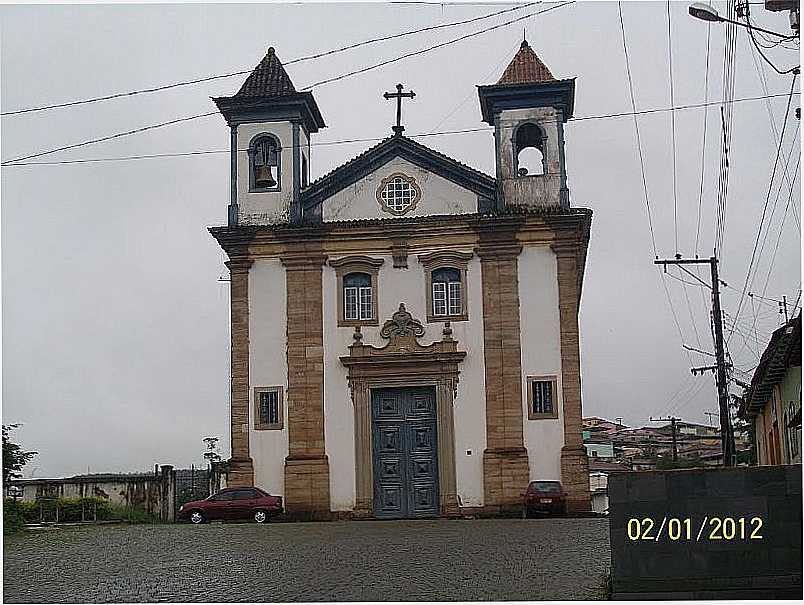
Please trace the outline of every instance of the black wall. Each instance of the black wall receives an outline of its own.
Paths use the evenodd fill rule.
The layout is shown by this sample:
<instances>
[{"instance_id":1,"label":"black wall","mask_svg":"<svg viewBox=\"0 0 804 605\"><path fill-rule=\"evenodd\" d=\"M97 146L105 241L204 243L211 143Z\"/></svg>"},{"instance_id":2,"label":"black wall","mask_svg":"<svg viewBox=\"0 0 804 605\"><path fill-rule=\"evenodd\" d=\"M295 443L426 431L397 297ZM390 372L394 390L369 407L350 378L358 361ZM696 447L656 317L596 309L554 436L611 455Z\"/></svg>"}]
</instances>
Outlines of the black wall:
<instances>
[{"instance_id":1,"label":"black wall","mask_svg":"<svg viewBox=\"0 0 804 605\"><path fill-rule=\"evenodd\" d=\"M608 482L613 599L659 599L802 598L802 467L798 465L637 472L612 474ZM712 517L734 519L734 535L731 539L731 521L719 527ZM681 523L673 523L676 540L670 539L670 518L680 519Z\"/></svg>"}]
</instances>

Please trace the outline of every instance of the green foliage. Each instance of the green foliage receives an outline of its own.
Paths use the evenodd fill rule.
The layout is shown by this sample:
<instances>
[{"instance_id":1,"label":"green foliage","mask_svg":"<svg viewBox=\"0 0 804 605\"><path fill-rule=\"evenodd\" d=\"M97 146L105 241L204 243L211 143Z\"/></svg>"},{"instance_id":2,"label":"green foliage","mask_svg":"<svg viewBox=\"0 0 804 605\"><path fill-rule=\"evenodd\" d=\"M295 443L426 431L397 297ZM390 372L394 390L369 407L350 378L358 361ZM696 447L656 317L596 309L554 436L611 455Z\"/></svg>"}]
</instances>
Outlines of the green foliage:
<instances>
[{"instance_id":1,"label":"green foliage","mask_svg":"<svg viewBox=\"0 0 804 605\"><path fill-rule=\"evenodd\" d=\"M108 520L116 520L123 521L134 524L149 524L162 523L158 515L152 514L140 507L111 506L109 513Z\"/></svg>"},{"instance_id":2,"label":"green foliage","mask_svg":"<svg viewBox=\"0 0 804 605\"><path fill-rule=\"evenodd\" d=\"M10 498L5 498L3 505L3 531L4 535L12 534L20 531L24 528L25 520L19 507L19 503Z\"/></svg>"},{"instance_id":3,"label":"green foliage","mask_svg":"<svg viewBox=\"0 0 804 605\"><path fill-rule=\"evenodd\" d=\"M599 576L599 580L597 588L597 596L599 600L612 600L612 580L610 572L606 574Z\"/></svg>"},{"instance_id":4,"label":"green foliage","mask_svg":"<svg viewBox=\"0 0 804 605\"><path fill-rule=\"evenodd\" d=\"M22 477L21 469L39 452L28 451L30 452L23 451L22 447L18 444L14 443L10 440L10 435L12 431L20 426L20 424L2 425L3 481L6 485L9 480Z\"/></svg>"}]
</instances>

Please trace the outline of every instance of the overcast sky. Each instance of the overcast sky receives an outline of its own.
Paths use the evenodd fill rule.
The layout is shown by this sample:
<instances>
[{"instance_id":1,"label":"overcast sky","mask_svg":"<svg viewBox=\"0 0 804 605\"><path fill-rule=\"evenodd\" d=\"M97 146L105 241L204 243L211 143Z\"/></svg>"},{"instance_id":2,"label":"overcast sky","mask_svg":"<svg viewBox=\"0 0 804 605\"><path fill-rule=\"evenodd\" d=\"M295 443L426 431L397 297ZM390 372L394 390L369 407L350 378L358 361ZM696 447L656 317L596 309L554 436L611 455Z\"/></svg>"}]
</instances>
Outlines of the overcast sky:
<instances>
[{"instance_id":1,"label":"overcast sky","mask_svg":"<svg viewBox=\"0 0 804 605\"><path fill-rule=\"evenodd\" d=\"M156 462L187 466L202 463L202 437L217 434L228 457L228 284L217 281L225 274L224 255L206 229L225 222L229 191L229 155L219 153L196 156L2 168L2 423L24 422L16 437L39 454L25 472L40 477L84 472L145 470ZM490 13L512 5L397 4L143 5L1 6L0 11L2 111L104 95L253 68L272 45L284 61L371 38ZM718 409L712 376L692 378L689 364L709 365L712 358L684 351L653 256L632 117L571 121L566 128L566 160L572 204L595 210L581 310L583 412L641 425L651 416L673 412L689 421L707 421L704 412ZM482 127L475 85L495 83L521 43L522 22L313 90L328 127L314 136L313 143L388 136L395 109L380 96L399 81L418 94L405 108L406 135ZM631 110L617 7L613 2L577 2L524 21L529 42L557 78L577 77L575 115L582 118ZM2 119L2 160L216 109L208 97L235 93L245 75L162 92ZM725 312L735 314L778 148L772 125L781 131L786 98L734 104L728 205L721 269ZM661 256L694 255L699 197L704 109L676 111L677 224L674 215L670 113L654 113L639 118L657 248ZM638 109L670 107L666 4L625 2L623 11ZM704 102L707 28L711 30L709 99L722 99L723 27L689 18L686 3L671 4L673 85L676 106ZM217 115L33 160L56 161L228 149L229 133L222 116ZM519 11L492 19L410 36L287 67L296 88L447 40L526 13ZM795 302L800 286L800 231L791 208L784 214L789 188L776 175L768 213L783 184L752 291L762 292L780 229L781 237L765 296ZM685 344L711 351L706 291L666 278ZM792 77L778 75L753 54L745 30L738 31L734 98L764 95L761 73L771 94L788 93ZM707 257L713 248L720 133L720 107L709 108L699 253ZM493 176L493 138L486 131L428 137L417 140ZM313 146L311 177L319 176L372 146L372 142ZM757 336L763 344L780 321L774 304L746 302L740 314L740 332L748 333L757 313ZM735 333L729 347L739 370L752 370L764 346ZM751 8L756 22L788 33L787 15L768 13L759 3ZM781 163L795 144L788 170L792 179L798 157L797 120L787 124ZM765 52L780 66L791 67L798 53L777 48ZM792 188L796 217L800 216L799 182Z\"/></svg>"}]
</instances>

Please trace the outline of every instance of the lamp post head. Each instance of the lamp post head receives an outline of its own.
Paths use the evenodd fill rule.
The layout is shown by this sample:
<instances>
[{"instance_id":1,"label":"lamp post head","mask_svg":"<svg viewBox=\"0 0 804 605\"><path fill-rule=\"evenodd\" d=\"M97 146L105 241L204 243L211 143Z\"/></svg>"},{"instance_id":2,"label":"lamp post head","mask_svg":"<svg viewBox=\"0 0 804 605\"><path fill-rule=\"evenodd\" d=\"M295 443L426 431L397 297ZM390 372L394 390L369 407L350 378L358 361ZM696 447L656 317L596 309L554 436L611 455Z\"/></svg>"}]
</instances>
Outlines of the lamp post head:
<instances>
[{"instance_id":1,"label":"lamp post head","mask_svg":"<svg viewBox=\"0 0 804 605\"><path fill-rule=\"evenodd\" d=\"M712 22L722 21L723 19L713 7L707 4L697 2L690 5L688 11L691 16L705 21Z\"/></svg>"}]
</instances>

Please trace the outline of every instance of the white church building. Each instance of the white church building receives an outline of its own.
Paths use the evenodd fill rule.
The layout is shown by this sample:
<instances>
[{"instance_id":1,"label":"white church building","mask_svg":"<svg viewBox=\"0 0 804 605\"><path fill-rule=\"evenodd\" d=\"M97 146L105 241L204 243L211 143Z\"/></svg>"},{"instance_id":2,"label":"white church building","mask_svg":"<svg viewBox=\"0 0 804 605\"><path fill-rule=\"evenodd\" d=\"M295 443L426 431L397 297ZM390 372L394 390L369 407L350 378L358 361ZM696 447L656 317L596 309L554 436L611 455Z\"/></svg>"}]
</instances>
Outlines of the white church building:
<instances>
[{"instance_id":1,"label":"white church building","mask_svg":"<svg viewBox=\"0 0 804 605\"><path fill-rule=\"evenodd\" d=\"M578 315L592 212L570 205L564 149L564 123L573 115L575 79L556 79L525 41L497 83L478 87L482 120L494 128L496 175L489 176L406 137L399 121L388 138L313 182L309 178L311 139L326 124L311 92L297 92L272 47L235 96L214 99L231 130L231 193L227 225L209 229L228 256L231 279L231 434L230 485L255 485L284 498L287 514L301 518L363 517L412 518L500 512L521 507L521 495L530 480L561 480L573 510L590 510L586 449L582 441ZM522 160L534 149L542 156L535 166Z\"/></svg>"}]
</instances>

